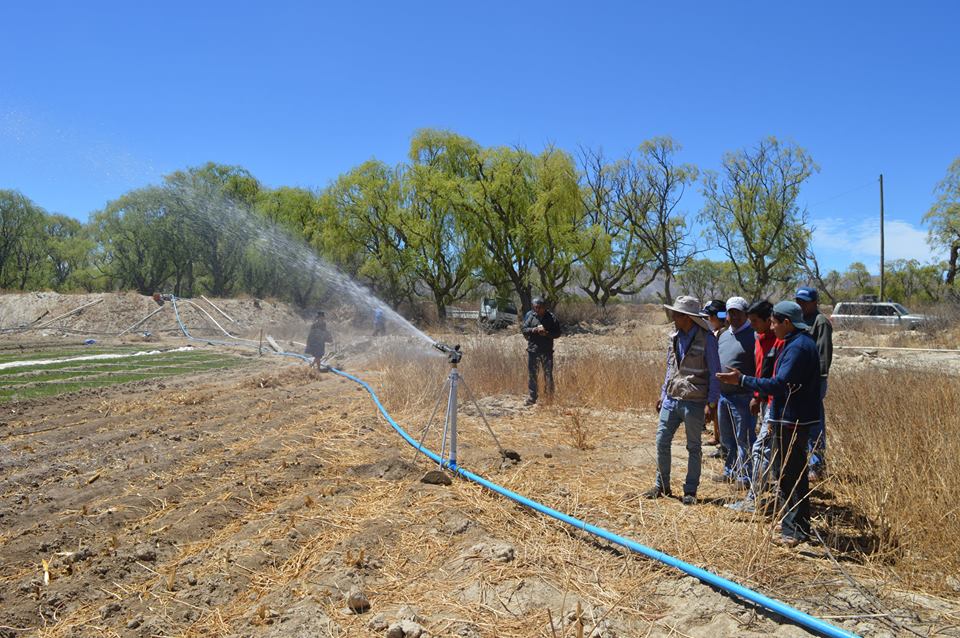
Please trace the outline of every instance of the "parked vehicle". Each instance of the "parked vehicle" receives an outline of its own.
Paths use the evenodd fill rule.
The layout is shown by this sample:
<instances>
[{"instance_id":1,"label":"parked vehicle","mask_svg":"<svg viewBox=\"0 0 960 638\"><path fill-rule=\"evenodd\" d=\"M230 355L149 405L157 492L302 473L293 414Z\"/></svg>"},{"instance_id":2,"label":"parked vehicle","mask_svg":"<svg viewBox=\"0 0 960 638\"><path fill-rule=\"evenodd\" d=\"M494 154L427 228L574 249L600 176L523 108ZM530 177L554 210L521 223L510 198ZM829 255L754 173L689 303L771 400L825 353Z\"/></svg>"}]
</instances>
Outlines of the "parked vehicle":
<instances>
[{"instance_id":1,"label":"parked vehicle","mask_svg":"<svg viewBox=\"0 0 960 638\"><path fill-rule=\"evenodd\" d=\"M448 308L446 314L448 318L471 320L476 320L481 328L486 330L499 329L515 324L518 320L518 312L516 306L509 300L489 298L482 298L479 310L474 311L455 308Z\"/></svg>"},{"instance_id":2,"label":"parked vehicle","mask_svg":"<svg viewBox=\"0 0 960 638\"><path fill-rule=\"evenodd\" d=\"M836 328L849 328L876 327L896 329L916 329L928 320L924 315L912 313L899 303L889 302L840 302L835 307L830 319Z\"/></svg>"}]
</instances>

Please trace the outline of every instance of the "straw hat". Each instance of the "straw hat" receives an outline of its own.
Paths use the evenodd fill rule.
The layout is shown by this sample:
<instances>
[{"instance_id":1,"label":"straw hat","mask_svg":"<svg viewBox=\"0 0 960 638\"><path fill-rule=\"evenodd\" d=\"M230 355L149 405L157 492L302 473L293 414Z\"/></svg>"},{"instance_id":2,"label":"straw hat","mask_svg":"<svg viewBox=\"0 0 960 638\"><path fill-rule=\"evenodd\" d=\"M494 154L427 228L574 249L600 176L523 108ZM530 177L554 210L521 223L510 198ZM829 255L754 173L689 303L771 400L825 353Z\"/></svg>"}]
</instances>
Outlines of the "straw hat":
<instances>
[{"instance_id":1,"label":"straw hat","mask_svg":"<svg viewBox=\"0 0 960 638\"><path fill-rule=\"evenodd\" d=\"M665 309L690 316L697 325L708 331L712 330L701 314L699 298L683 295L676 298L674 305L662 304Z\"/></svg>"}]
</instances>

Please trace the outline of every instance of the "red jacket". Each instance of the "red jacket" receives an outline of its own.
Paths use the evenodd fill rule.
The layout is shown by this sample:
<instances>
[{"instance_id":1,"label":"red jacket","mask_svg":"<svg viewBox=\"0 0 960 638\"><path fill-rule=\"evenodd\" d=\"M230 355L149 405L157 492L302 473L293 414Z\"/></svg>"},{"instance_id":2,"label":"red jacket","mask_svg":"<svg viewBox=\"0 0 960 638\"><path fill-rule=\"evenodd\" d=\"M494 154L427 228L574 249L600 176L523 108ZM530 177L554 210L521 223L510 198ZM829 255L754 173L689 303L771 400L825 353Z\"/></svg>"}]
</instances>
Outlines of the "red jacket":
<instances>
[{"instance_id":1,"label":"red jacket","mask_svg":"<svg viewBox=\"0 0 960 638\"><path fill-rule=\"evenodd\" d=\"M764 366L765 359L771 350L781 349L784 342L778 339L774 333L772 331L765 333L756 333L756 346L754 350L756 377L771 377L773 374L773 360L767 361L766 370ZM758 392L753 395L759 399L761 394ZM769 401L773 397L768 397Z\"/></svg>"}]
</instances>

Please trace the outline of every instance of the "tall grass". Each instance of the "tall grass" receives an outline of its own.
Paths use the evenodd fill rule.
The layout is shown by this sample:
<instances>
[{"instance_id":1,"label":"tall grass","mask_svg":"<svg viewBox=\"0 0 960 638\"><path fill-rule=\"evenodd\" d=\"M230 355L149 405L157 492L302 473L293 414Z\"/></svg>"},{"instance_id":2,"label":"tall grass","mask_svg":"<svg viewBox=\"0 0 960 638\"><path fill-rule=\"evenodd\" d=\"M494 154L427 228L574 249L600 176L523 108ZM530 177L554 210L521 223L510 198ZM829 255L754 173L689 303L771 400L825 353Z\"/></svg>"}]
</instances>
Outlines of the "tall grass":
<instances>
[{"instance_id":1,"label":"tall grass","mask_svg":"<svg viewBox=\"0 0 960 638\"><path fill-rule=\"evenodd\" d=\"M833 549L851 559L886 570L891 566L906 582L945 586L947 577L960 572L960 379L931 372L874 369L861 371L835 371L827 398L829 478L816 489L815 525ZM649 409L658 399L664 371L664 358L657 353L613 347L597 339L584 348L560 348L556 356L557 407L595 408L612 410ZM522 341L480 336L466 342L461 372L476 396L515 395L518 401L526 392L526 356ZM382 397L391 410L422 412L433 405L448 368L440 358L410 358L396 356L383 359ZM755 530L759 539L764 524Z\"/></svg>"},{"instance_id":2,"label":"tall grass","mask_svg":"<svg viewBox=\"0 0 960 638\"><path fill-rule=\"evenodd\" d=\"M857 521L864 536L857 540L876 559L897 564L897 573L940 580L960 572L960 405L960 379L930 371L873 369L832 374L827 404L828 457L832 463L832 486L839 502L850 505L860 516Z\"/></svg>"}]
</instances>

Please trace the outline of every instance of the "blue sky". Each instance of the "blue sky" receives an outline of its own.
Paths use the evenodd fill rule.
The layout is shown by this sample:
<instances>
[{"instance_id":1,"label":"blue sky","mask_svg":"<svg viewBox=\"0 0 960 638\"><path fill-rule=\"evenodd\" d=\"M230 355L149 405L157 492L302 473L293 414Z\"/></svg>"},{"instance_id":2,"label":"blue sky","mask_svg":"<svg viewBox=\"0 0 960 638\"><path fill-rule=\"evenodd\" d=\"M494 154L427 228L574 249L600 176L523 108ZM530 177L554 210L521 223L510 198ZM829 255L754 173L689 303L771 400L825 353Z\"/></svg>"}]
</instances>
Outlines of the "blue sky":
<instances>
[{"instance_id":1,"label":"blue sky","mask_svg":"<svg viewBox=\"0 0 960 638\"><path fill-rule=\"evenodd\" d=\"M604 148L608 155L624 154L654 135L671 135L684 146L682 160L716 169L723 154L773 134L804 146L822 168L801 195L816 226L815 247L823 262L838 269L857 259L876 271L878 255L878 174L885 176L888 258L931 258L920 219L933 201L932 190L960 150L960 44L956 35L960 3L946 2L771 2L603 3L527 2L312 3L178 2L60 2L6 3L1 13L5 27L0 50L0 188L16 188L48 210L83 218L129 189L157 182L166 172L211 161L243 165L266 184L323 187L336 176L372 156L393 164L404 159L412 132L421 127L449 128L487 145L518 144L537 151L550 142L571 151L581 145ZM701 207L698 193L690 192L683 206L693 214Z\"/></svg>"}]
</instances>

